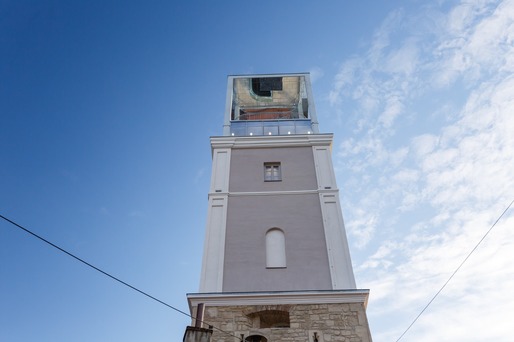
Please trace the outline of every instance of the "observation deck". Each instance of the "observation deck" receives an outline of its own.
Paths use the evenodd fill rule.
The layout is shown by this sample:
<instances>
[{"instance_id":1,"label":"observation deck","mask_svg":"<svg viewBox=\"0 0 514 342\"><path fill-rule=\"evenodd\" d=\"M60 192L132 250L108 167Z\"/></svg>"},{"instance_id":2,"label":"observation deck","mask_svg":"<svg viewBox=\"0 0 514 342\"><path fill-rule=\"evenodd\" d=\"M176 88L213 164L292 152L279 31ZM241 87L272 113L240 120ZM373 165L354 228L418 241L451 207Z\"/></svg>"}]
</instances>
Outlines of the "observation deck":
<instances>
[{"instance_id":1,"label":"observation deck","mask_svg":"<svg viewBox=\"0 0 514 342\"><path fill-rule=\"evenodd\" d=\"M262 75L228 76L227 95L223 136L249 136L305 134L319 133L317 119L312 94L309 73L300 74L282 74Z\"/></svg>"}]
</instances>

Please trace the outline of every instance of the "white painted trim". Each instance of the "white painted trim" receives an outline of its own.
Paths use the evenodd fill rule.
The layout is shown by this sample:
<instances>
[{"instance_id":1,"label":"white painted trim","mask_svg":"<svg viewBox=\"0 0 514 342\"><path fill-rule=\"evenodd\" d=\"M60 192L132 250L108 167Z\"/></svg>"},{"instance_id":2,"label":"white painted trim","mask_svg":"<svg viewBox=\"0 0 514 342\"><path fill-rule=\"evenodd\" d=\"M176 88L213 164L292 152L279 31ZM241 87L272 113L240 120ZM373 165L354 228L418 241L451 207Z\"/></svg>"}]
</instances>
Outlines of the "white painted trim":
<instances>
[{"instance_id":1,"label":"white painted trim","mask_svg":"<svg viewBox=\"0 0 514 342\"><path fill-rule=\"evenodd\" d=\"M230 165L231 153L231 149L227 148L218 148L213 151L213 160L212 165L211 178L210 193L224 193L228 192L229 182Z\"/></svg>"},{"instance_id":2,"label":"white painted trim","mask_svg":"<svg viewBox=\"0 0 514 342\"><path fill-rule=\"evenodd\" d=\"M322 214L329 264L332 286L333 289L355 289L356 285L349 250L339 199L339 191L337 187L334 170L332 164L331 151L329 146L312 146L319 192L319 196Z\"/></svg>"},{"instance_id":3,"label":"white painted trim","mask_svg":"<svg viewBox=\"0 0 514 342\"><path fill-rule=\"evenodd\" d=\"M320 194L320 201L328 255L333 289L356 289L356 284L350 257L349 248L340 206L338 192L334 190L332 193L326 192Z\"/></svg>"},{"instance_id":4,"label":"white painted trim","mask_svg":"<svg viewBox=\"0 0 514 342\"><path fill-rule=\"evenodd\" d=\"M222 148L260 148L269 147L273 148L282 147L329 146L331 146L332 142L333 134L328 133L326 134L311 134L295 135L273 136L232 136L212 137L210 138L213 151Z\"/></svg>"},{"instance_id":5,"label":"white painted trim","mask_svg":"<svg viewBox=\"0 0 514 342\"><path fill-rule=\"evenodd\" d=\"M275 292L259 292L237 293L207 293L187 294L188 302L191 310L200 303L204 303L205 307L220 306L257 305L305 304L326 304L349 303L363 303L366 308L370 290L364 289L354 290L313 291Z\"/></svg>"},{"instance_id":6,"label":"white painted trim","mask_svg":"<svg viewBox=\"0 0 514 342\"><path fill-rule=\"evenodd\" d=\"M310 75L310 73L306 72L301 72L297 73L279 73L259 74L232 74L227 76L230 78L249 78L268 77L293 77L298 76L296 77Z\"/></svg>"},{"instance_id":7,"label":"white painted trim","mask_svg":"<svg viewBox=\"0 0 514 342\"><path fill-rule=\"evenodd\" d=\"M224 258L227 211L230 164L231 149L221 148L213 150L213 157L211 178L210 191L208 198L208 208L206 224L201 276L200 279L200 291L204 292L218 291L222 291L223 281Z\"/></svg>"},{"instance_id":8,"label":"white painted trim","mask_svg":"<svg viewBox=\"0 0 514 342\"><path fill-rule=\"evenodd\" d=\"M321 192L317 190L297 190L299 191L293 190L295 191L274 191L252 192L231 192L229 193L229 197L247 196L254 196L283 195L294 195L313 194L317 194Z\"/></svg>"},{"instance_id":9,"label":"white painted trim","mask_svg":"<svg viewBox=\"0 0 514 342\"><path fill-rule=\"evenodd\" d=\"M316 170L316 174L318 182L318 187L320 190L333 189L337 189L336 181L331 158L331 151L330 146L313 146L313 150L314 160Z\"/></svg>"},{"instance_id":10,"label":"white painted trim","mask_svg":"<svg viewBox=\"0 0 514 342\"><path fill-rule=\"evenodd\" d=\"M200 291L205 292L217 292L222 291L223 281L224 258L227 210L228 195L209 195L209 202L206 227L205 235L201 277L200 282Z\"/></svg>"}]
</instances>

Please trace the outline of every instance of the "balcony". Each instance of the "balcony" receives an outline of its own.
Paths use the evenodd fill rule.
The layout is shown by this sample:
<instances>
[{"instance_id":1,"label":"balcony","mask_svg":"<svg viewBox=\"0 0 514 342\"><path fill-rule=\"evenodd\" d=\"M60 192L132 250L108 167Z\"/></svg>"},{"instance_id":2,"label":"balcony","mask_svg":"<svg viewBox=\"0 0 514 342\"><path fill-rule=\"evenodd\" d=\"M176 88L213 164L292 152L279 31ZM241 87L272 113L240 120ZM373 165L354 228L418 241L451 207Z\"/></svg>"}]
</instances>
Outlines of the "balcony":
<instances>
[{"instance_id":1,"label":"balcony","mask_svg":"<svg viewBox=\"0 0 514 342\"><path fill-rule=\"evenodd\" d=\"M275 135L307 134L311 134L313 130L312 131L311 119L296 119L292 120L282 119L274 120L257 121L251 120L235 120L230 122L230 132L232 136L252 136Z\"/></svg>"}]
</instances>

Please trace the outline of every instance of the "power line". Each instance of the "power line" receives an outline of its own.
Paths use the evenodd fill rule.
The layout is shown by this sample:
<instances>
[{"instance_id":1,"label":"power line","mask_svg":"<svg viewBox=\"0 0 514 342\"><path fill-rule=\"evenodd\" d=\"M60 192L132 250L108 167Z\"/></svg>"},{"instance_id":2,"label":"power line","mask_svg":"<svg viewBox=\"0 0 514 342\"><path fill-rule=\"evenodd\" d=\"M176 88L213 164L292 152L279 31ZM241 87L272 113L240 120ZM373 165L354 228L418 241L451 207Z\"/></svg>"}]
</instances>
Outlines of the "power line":
<instances>
[{"instance_id":1,"label":"power line","mask_svg":"<svg viewBox=\"0 0 514 342\"><path fill-rule=\"evenodd\" d=\"M0 218L1 218L15 226L64 253L82 263L97 271L114 280L151 299L175 311L193 319L197 319L196 318L179 309L178 309L167 303L141 290L97 267L42 237L17 223L0 214ZM483 241L513 204L514 200L511 201L511 202L469 253L442 286L430 300L401 335L396 341L396 342L400 341L403 337L417 321L420 317L438 296L461 268L464 264L475 251ZM233 334L216 327L215 327L204 321L199 321L223 333L237 338L241 340L241 338Z\"/></svg>"},{"instance_id":2,"label":"power line","mask_svg":"<svg viewBox=\"0 0 514 342\"><path fill-rule=\"evenodd\" d=\"M1 218L22 230L53 247L82 263L116 281L147 297L175 311L193 319L196 320L196 318L189 314L141 290L97 267L68 251L51 242L17 223L0 214L0 218ZM207 325L213 329L217 330L223 333L237 338L241 340L241 338L233 334L216 327L207 322L201 320L197 320L200 322Z\"/></svg>"},{"instance_id":3,"label":"power line","mask_svg":"<svg viewBox=\"0 0 514 342\"><path fill-rule=\"evenodd\" d=\"M468 254L448 279L421 311L415 318L407 328L400 336L396 341L396 342L400 341L405 334L406 334L419 318L431 304L442 291L455 275L474 252L479 246L491 231L499 221L510 208L514 202L513 199L508 206L497 219L474 247Z\"/></svg>"}]
</instances>

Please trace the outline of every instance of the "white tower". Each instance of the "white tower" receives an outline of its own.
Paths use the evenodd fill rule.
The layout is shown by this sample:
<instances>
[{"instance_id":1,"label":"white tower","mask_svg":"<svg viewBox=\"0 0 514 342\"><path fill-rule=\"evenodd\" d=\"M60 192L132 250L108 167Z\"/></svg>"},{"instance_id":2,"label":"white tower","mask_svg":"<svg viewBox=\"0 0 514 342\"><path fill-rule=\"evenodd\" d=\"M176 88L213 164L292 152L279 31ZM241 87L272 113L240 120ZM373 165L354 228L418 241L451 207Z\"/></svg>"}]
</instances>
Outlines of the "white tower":
<instances>
[{"instance_id":1,"label":"white tower","mask_svg":"<svg viewBox=\"0 0 514 342\"><path fill-rule=\"evenodd\" d=\"M227 332L213 331L212 342L231 341L267 342L290 341L302 342L343 341L371 341L365 310L369 290L357 290L354 278L331 157L332 134L320 134L311 90L309 74L284 74L279 75L262 75L228 76L228 83L223 136L211 137L213 161L203 262L199 294L187 294L192 315L201 316L203 321Z\"/></svg>"}]
</instances>

